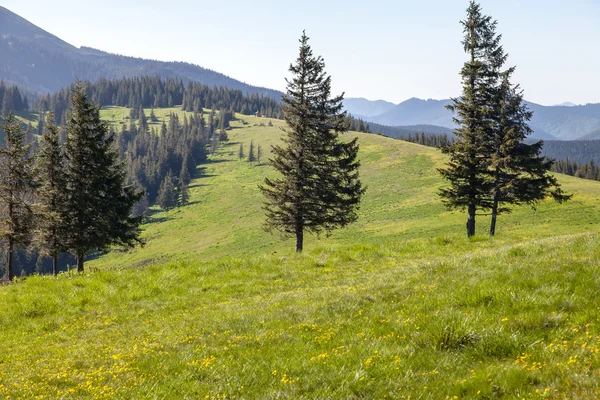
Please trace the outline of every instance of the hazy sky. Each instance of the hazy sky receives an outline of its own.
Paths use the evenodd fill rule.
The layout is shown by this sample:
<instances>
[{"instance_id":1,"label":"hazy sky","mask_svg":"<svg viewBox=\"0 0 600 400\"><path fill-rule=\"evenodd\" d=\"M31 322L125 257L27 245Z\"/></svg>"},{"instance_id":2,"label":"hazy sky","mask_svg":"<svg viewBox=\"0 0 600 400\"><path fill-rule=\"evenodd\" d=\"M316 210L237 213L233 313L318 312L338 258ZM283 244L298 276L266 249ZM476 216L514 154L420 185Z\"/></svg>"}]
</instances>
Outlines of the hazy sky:
<instances>
[{"instance_id":1,"label":"hazy sky","mask_svg":"<svg viewBox=\"0 0 600 400\"><path fill-rule=\"evenodd\" d=\"M394 0L390 1L318 0L287 1L283 0L242 1L140 0L103 0L99 2L76 0L3 0L0 4L77 47L83 45L120 54L162 60L188 61L254 85L284 90L288 66L297 56L299 35L305 28L315 53L323 56L336 92L345 91L347 97L364 97L372 100L383 99L397 103L411 97L442 99L458 95L460 91L459 71L465 59L460 42L463 33L459 22L464 16L469 0ZM523 87L527 100L547 105L570 101L576 103L600 102L600 0L482 0L483 11L498 20L505 50L510 54L509 63L518 67L515 79Z\"/></svg>"}]
</instances>

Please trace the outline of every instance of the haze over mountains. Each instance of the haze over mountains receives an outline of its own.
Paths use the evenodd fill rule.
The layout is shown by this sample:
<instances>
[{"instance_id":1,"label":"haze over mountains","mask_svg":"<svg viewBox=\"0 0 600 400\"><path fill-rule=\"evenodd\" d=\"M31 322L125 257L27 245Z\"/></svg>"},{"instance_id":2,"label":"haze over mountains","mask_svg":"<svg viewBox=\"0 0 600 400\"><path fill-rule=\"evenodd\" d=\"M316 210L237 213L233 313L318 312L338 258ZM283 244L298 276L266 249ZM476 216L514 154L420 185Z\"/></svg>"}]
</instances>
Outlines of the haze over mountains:
<instances>
[{"instance_id":1,"label":"haze over mountains","mask_svg":"<svg viewBox=\"0 0 600 400\"><path fill-rule=\"evenodd\" d=\"M283 93L276 90L249 85L217 72L184 62L162 62L117 55L86 47L78 48L27 21L23 18L0 6L0 78L35 92L55 92L71 84L76 78L93 81L102 78L116 78L142 76L155 76L180 78L185 82L194 81L213 86L222 86L268 97L279 99ZM450 103L450 99L438 100L412 98L398 104L382 100L372 101L361 98L347 98L344 103L350 113L369 122L381 125L403 127L397 132L408 132L425 127L428 132L449 133L454 127L452 113L445 108ZM600 138L600 104L575 105L567 102L561 105L548 107L533 103L527 103L534 114L531 125L534 130L533 138L567 140Z\"/></svg>"},{"instance_id":2,"label":"haze over mountains","mask_svg":"<svg viewBox=\"0 0 600 400\"><path fill-rule=\"evenodd\" d=\"M451 104L451 100L424 100L416 98L411 98L397 105L379 100L371 102L369 100L349 98L345 100L345 107L351 113L368 121L383 125L392 126L432 125L453 129L455 126L452 113L446 109L447 105ZM525 102L534 114L530 124L534 132L533 137L541 139L553 140L600 139L600 104L590 104L578 106L544 106L530 102ZM379 114L374 113L381 110Z\"/></svg>"}]
</instances>

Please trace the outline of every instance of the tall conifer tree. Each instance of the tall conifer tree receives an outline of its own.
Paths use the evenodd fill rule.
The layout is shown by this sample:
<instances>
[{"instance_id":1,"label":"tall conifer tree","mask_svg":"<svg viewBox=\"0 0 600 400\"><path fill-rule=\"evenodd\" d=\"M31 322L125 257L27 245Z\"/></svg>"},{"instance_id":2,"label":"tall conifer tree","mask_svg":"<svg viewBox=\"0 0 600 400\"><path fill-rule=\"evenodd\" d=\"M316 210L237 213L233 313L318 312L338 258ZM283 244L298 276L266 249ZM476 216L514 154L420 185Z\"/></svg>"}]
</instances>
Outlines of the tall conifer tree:
<instances>
[{"instance_id":1,"label":"tall conifer tree","mask_svg":"<svg viewBox=\"0 0 600 400\"><path fill-rule=\"evenodd\" d=\"M549 196L561 203L570 199L571 195L566 195L562 190L555 177L549 174L553 161L541 156L543 141L528 144L524 141L533 130L527 125L533 114L523 102L523 95L518 85L514 86L509 81L515 69L513 66L503 74L502 82L497 93L496 128L491 148L492 201L490 235L495 236L497 218L499 214L511 212L507 205L529 204L534 208L536 203Z\"/></svg>"},{"instance_id":2,"label":"tall conifer tree","mask_svg":"<svg viewBox=\"0 0 600 400\"><path fill-rule=\"evenodd\" d=\"M65 230L65 245L77 258L78 272L83 272L85 257L94 250L103 250L113 245L130 247L140 243L140 227L142 217L132 216L132 209L144 194L136 190L135 186L126 184L126 172L124 166L119 160L118 150L114 144L115 140L113 134L109 134L107 125L100 120L99 107L89 100L82 82L78 82L71 93L71 108L67 126L68 135L65 149L66 161L65 208L64 218Z\"/></svg>"},{"instance_id":3,"label":"tall conifer tree","mask_svg":"<svg viewBox=\"0 0 600 400\"><path fill-rule=\"evenodd\" d=\"M490 210L493 202L491 195L492 184L489 172L490 160L489 152L494 133L494 103L502 66L506 60L506 55L500 45L501 36L496 34L496 22L489 16L483 15L480 7L475 1L471 1L467 13L467 19L461 22L464 29L463 47L469 58L461 70L463 88L462 97L454 99L449 109L456 113L455 122L460 126L455 131L456 141L441 150L449 156L448 166L439 172L450 182L450 186L441 190L440 195L447 208L466 210L469 216L466 223L468 237L474 236L477 210Z\"/></svg>"},{"instance_id":4,"label":"tall conifer tree","mask_svg":"<svg viewBox=\"0 0 600 400\"><path fill-rule=\"evenodd\" d=\"M0 150L0 209L4 212L0 212L0 237L6 242L8 255L7 266L5 277L11 281L14 277L14 268L13 263L16 246L26 244L30 241L33 221L33 211L32 206L34 186L33 177L33 159L29 157L29 145L25 143L26 134L23 129L20 122L10 112L5 119L5 123L0 125L0 129L5 132L5 145Z\"/></svg>"},{"instance_id":5,"label":"tall conifer tree","mask_svg":"<svg viewBox=\"0 0 600 400\"><path fill-rule=\"evenodd\" d=\"M37 169L39 186L36 191L40 207L38 212L40 221L37 230L37 240L43 254L51 257L53 261L53 274L58 275L58 256L64 249L62 242L62 218L64 210L64 198L65 176L63 156L60 144L60 134L58 126L56 126L54 113L47 114L37 160Z\"/></svg>"},{"instance_id":6,"label":"tall conifer tree","mask_svg":"<svg viewBox=\"0 0 600 400\"><path fill-rule=\"evenodd\" d=\"M250 162L251 163L256 161L256 157L254 149L254 145L253 141L251 141L249 146L248 157L248 162Z\"/></svg>"},{"instance_id":7,"label":"tall conifer tree","mask_svg":"<svg viewBox=\"0 0 600 400\"><path fill-rule=\"evenodd\" d=\"M283 177L276 179L267 179L261 189L266 198L265 207L267 214L266 228L279 230L296 238L296 252L303 251L304 232L319 233L323 231L328 233L355 221L361 197L365 190L360 183L358 170L360 165L356 158L359 148L356 138L347 143L342 143L338 136L348 130L347 115L343 110L343 96L331 97L331 77L326 74L324 60L319 56L314 56L308 42L309 38L303 33L300 42L299 58L289 67L293 78L287 81L287 94L283 97L284 115L287 126L284 146L274 146L272 164Z\"/></svg>"},{"instance_id":8,"label":"tall conifer tree","mask_svg":"<svg viewBox=\"0 0 600 400\"><path fill-rule=\"evenodd\" d=\"M158 193L157 204L165 210L168 210L175 207L177 204L177 195L175 189L175 185L173 181L173 177L170 169L168 173L165 177L162 182Z\"/></svg>"},{"instance_id":9,"label":"tall conifer tree","mask_svg":"<svg viewBox=\"0 0 600 400\"><path fill-rule=\"evenodd\" d=\"M262 148L260 144L258 144L257 147L257 152L256 159L257 163L260 163L262 156Z\"/></svg>"}]
</instances>

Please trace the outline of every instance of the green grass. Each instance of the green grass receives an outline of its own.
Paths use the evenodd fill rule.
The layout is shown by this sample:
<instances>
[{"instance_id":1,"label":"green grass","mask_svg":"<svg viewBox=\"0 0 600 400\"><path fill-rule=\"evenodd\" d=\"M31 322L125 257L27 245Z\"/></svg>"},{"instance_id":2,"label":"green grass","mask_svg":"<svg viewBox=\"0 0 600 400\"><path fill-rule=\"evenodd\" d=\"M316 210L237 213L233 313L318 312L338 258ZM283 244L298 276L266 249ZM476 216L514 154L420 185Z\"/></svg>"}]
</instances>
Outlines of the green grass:
<instances>
[{"instance_id":1,"label":"green grass","mask_svg":"<svg viewBox=\"0 0 600 400\"><path fill-rule=\"evenodd\" d=\"M592 398L600 397L600 311L597 294L600 287L600 237L596 225L600 215L600 183L560 176L560 181L575 199L564 206L544 201L535 212L523 207L499 219L498 236L492 240L483 234L470 240L465 238L465 214L446 212L435 194L442 183L435 170L445 161L437 150L371 135L360 135L362 178L369 187L357 223L328 237L308 239L304 255L293 254L293 241L262 232L263 215L258 184L274 173L267 164L253 165L237 160L238 143L259 142L265 151L280 139L280 120L267 127L269 120L246 117L247 125L236 122L229 134L231 141L198 171L191 188L191 205L155 215L145 228L146 248L110 254L88 263L87 275L62 274L57 278L36 276L0 289L0 394L12 398L297 399ZM479 219L478 230L484 234L490 219Z\"/></svg>"}]
</instances>

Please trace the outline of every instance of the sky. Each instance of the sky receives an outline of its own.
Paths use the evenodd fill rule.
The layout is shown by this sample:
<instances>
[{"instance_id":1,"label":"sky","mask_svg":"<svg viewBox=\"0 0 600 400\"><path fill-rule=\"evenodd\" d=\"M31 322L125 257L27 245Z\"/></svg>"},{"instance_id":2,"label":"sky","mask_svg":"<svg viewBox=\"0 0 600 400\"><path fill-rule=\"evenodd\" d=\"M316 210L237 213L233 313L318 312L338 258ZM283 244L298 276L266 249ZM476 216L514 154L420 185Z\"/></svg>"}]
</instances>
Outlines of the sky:
<instances>
[{"instance_id":1,"label":"sky","mask_svg":"<svg viewBox=\"0 0 600 400\"><path fill-rule=\"evenodd\" d=\"M266 0L255 2L244 0L176 0L171 3L163 0L104 0L97 2L74 0L2 0L2 5L45 30L76 46L87 46L118 54L168 61L186 61L217 71L250 84L284 91L290 63L297 58L299 37L305 29L314 52L324 58L327 72L331 75L334 93L345 92L346 97L362 97L372 100L381 99L397 103L412 97L441 99L459 95L461 90L459 72L466 57L461 46L462 28L458 21L463 20L469 0L392 0L388 1L322 0ZM521 84L527 100L544 105L553 105L569 101L577 104L600 103L600 0L480 0L483 11L498 21L498 32L503 35L502 44L509 55L508 64L518 66L513 82Z\"/></svg>"}]
</instances>

